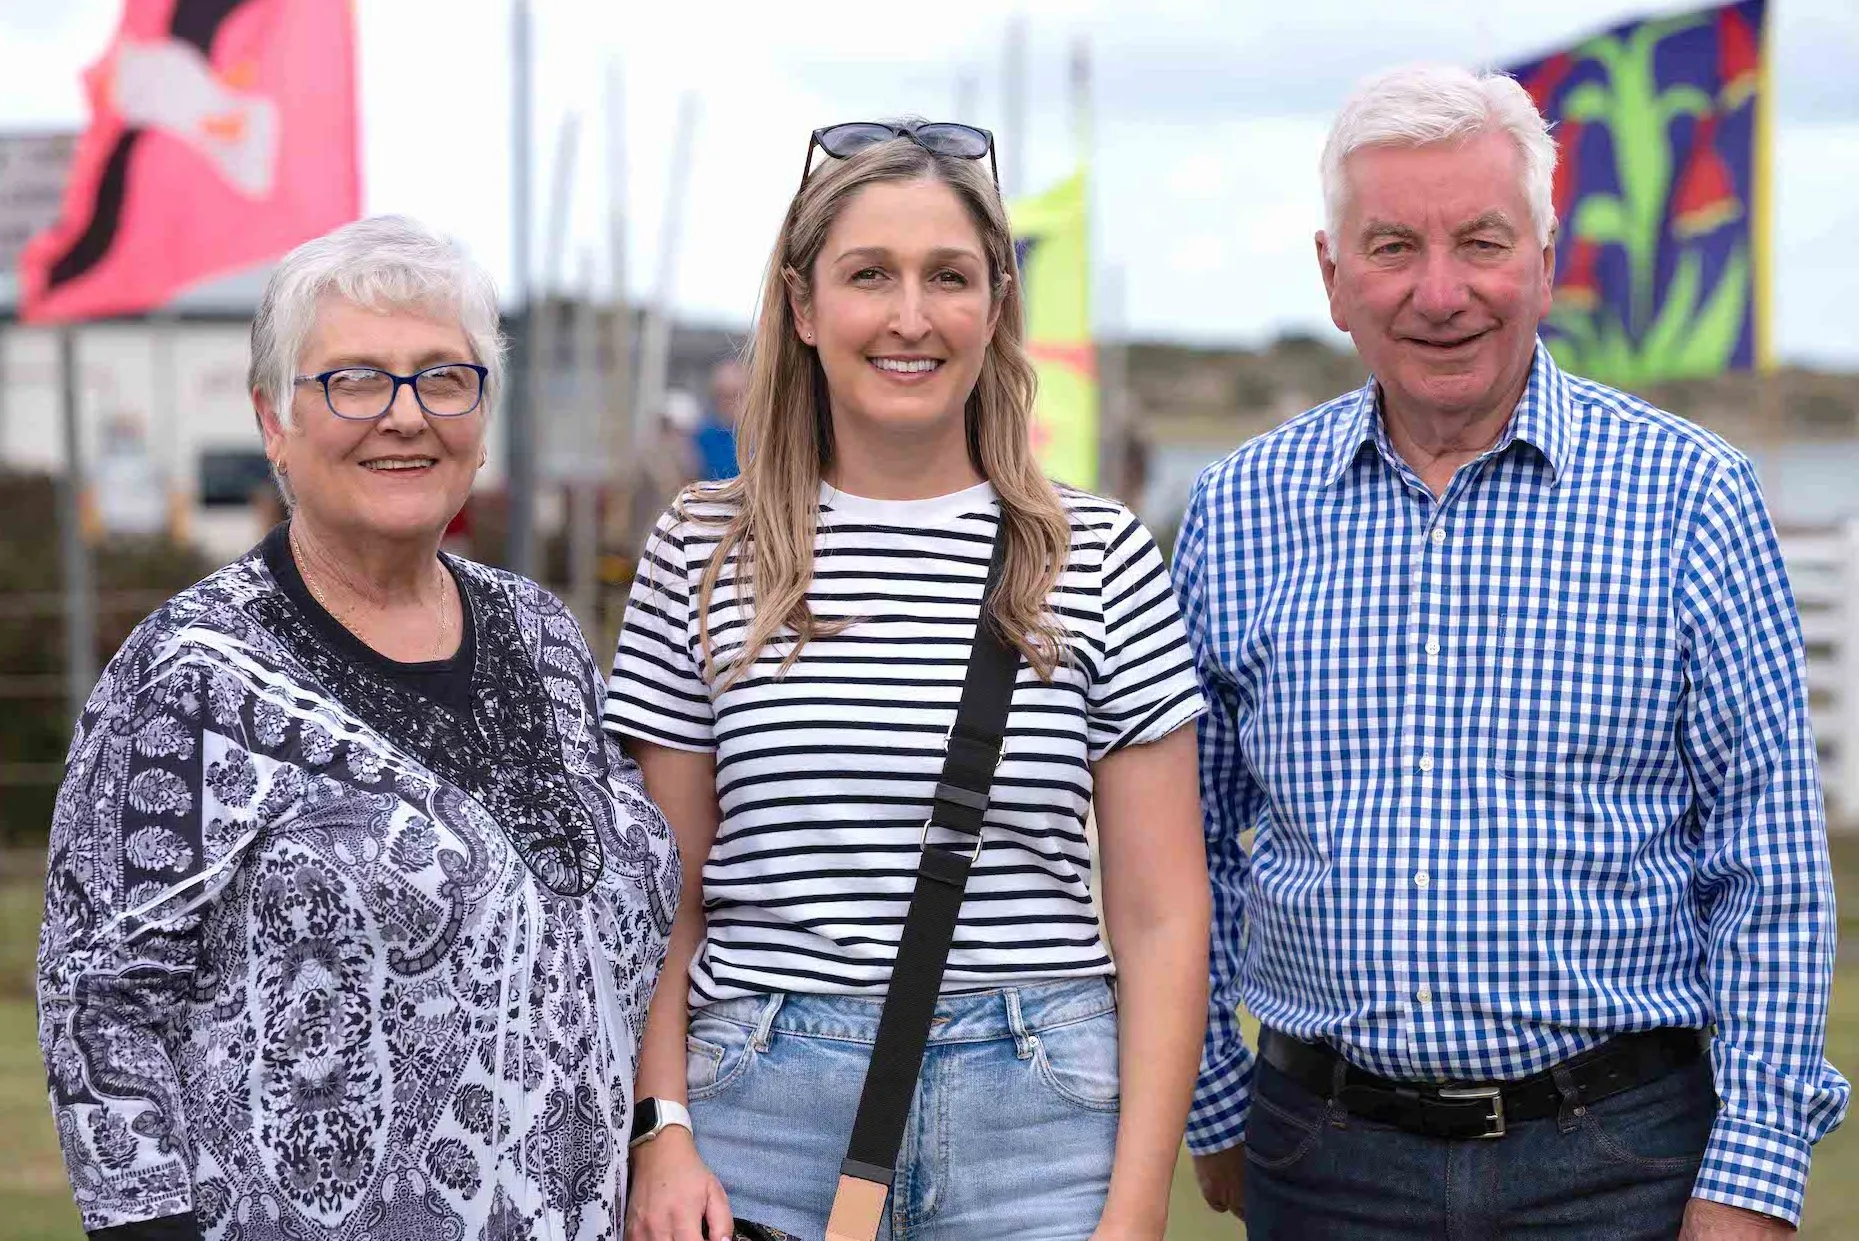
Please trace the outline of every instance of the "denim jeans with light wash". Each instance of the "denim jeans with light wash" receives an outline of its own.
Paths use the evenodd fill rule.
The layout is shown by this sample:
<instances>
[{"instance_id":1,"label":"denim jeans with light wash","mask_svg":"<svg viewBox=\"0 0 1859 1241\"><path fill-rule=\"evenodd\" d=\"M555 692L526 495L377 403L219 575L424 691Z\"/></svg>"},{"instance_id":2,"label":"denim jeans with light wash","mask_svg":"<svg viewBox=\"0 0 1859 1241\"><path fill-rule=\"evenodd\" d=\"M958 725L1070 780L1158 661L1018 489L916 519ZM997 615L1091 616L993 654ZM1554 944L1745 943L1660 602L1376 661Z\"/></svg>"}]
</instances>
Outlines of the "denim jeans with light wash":
<instances>
[{"instance_id":1,"label":"denim jeans with light wash","mask_svg":"<svg viewBox=\"0 0 1859 1241\"><path fill-rule=\"evenodd\" d=\"M943 997L937 1008L881 1236L896 1241L1082 1241L1095 1229L1106 1198L1118 1118L1117 1019L1112 991L1101 978ZM822 1239L879 1019L880 1001L866 998L781 994L720 1002L692 1013L688 1045L687 1084L699 1152L728 1192L733 1213L813 1241Z\"/></svg>"},{"instance_id":2,"label":"denim jeans with light wash","mask_svg":"<svg viewBox=\"0 0 1859 1241\"><path fill-rule=\"evenodd\" d=\"M1439 1140L1359 1120L1260 1061L1246 1133L1246 1217L1249 1241L1417 1241L1422 1238L1455 1241L1649 1241L1676 1238L1718 1107L1708 1060L1703 1057L1689 1066L1584 1107L1564 1105L1561 1116L1513 1124L1501 1139Z\"/></svg>"}]
</instances>

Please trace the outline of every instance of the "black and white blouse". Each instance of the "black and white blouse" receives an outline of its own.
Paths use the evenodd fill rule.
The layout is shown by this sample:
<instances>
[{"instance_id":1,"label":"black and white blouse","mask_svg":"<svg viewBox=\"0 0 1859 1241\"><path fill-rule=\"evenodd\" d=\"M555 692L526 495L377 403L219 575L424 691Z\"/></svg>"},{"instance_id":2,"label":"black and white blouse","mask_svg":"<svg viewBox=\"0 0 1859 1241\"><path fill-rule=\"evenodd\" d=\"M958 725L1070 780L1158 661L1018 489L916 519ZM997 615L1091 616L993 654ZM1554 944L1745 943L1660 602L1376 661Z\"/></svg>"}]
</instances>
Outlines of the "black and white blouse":
<instances>
[{"instance_id":1,"label":"black and white blouse","mask_svg":"<svg viewBox=\"0 0 1859 1241\"><path fill-rule=\"evenodd\" d=\"M559 600L523 578L448 557L465 608L464 646L451 662L408 665L385 660L336 624L302 588L280 527L259 549L180 594L138 628L102 675L79 724L53 823L45 925L39 960L40 1030L56 1123L85 1227L94 1231L153 1219L209 1239L453 1238L462 1241L619 1237L637 1047L680 887L676 847L632 764L600 730L601 683L578 627Z\"/></svg>"}]
</instances>

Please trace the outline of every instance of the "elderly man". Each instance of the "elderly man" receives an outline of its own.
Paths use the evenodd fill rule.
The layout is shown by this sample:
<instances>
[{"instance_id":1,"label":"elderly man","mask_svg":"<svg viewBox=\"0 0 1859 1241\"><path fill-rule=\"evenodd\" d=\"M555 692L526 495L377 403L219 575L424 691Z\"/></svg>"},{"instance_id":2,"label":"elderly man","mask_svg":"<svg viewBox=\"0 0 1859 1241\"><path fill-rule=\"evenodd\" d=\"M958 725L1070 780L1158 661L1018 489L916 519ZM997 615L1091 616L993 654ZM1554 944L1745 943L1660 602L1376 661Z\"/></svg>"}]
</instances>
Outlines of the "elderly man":
<instances>
[{"instance_id":1,"label":"elderly man","mask_svg":"<svg viewBox=\"0 0 1859 1241\"><path fill-rule=\"evenodd\" d=\"M1508 78L1426 67L1374 78L1345 105L1322 157L1327 223L1315 246L1332 313L1373 374L1364 388L1301 415L1205 471L1179 538L1175 575L1212 712L1202 723L1202 787L1216 904L1212 1020L1189 1135L1209 1203L1240 1212L1259 1238L1756 1238L1789 1233L1799 1217L1812 1144L1840 1121L1850 1092L1821 1052L1836 928L1798 625L1775 539L1749 461L1711 434L1624 394L1560 372L1535 334L1552 296L1554 146L1524 91ZM1264 1024L1257 1059L1242 1044L1234 1007L1241 1000Z\"/></svg>"}]
</instances>

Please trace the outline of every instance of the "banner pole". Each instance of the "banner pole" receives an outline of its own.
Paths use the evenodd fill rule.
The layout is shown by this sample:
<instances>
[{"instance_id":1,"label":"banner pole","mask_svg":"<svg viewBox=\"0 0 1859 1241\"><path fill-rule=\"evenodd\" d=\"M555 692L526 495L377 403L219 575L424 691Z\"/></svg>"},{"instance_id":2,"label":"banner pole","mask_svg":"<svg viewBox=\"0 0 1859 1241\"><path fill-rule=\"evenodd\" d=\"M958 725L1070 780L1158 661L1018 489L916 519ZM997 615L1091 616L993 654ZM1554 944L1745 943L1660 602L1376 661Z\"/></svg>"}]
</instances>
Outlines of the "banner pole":
<instances>
[{"instance_id":1,"label":"banner pole","mask_svg":"<svg viewBox=\"0 0 1859 1241\"><path fill-rule=\"evenodd\" d=\"M529 0L514 0L512 42L512 302L520 327L512 333L511 364L505 394L506 567L524 576L535 577L534 510L536 471L534 436L534 390L533 295L531 270L532 150L531 22Z\"/></svg>"},{"instance_id":2,"label":"banner pole","mask_svg":"<svg viewBox=\"0 0 1859 1241\"><path fill-rule=\"evenodd\" d=\"M90 554L82 529L84 480L80 426L80 385L77 369L76 327L68 323L58 328L61 422L64 464L57 495L60 554L63 579L67 697L69 715L73 725L79 719L96 679L95 653L96 633Z\"/></svg>"}]
</instances>

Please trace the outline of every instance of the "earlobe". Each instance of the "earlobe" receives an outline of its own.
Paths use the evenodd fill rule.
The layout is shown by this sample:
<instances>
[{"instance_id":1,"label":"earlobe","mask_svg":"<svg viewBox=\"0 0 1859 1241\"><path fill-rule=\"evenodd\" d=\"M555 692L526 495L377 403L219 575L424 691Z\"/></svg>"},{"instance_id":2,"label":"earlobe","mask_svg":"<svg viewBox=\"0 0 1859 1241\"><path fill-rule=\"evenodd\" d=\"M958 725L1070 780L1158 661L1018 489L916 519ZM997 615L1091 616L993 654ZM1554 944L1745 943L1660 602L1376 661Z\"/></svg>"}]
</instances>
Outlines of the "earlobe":
<instances>
[{"instance_id":1,"label":"earlobe","mask_svg":"<svg viewBox=\"0 0 1859 1241\"><path fill-rule=\"evenodd\" d=\"M795 325L795 329L801 340L810 346L815 343L815 332L799 276L792 268L783 268L782 276L789 307Z\"/></svg>"}]
</instances>

